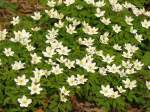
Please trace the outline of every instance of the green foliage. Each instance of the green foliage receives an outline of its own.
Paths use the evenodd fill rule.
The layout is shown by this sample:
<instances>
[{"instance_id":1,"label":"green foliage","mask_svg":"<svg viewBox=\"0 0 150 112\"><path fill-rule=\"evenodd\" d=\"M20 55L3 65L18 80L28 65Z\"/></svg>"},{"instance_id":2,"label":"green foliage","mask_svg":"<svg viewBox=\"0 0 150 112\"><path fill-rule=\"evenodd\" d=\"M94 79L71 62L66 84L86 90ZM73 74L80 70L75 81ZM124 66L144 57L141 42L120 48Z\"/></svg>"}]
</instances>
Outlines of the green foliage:
<instances>
[{"instance_id":1,"label":"green foliage","mask_svg":"<svg viewBox=\"0 0 150 112\"><path fill-rule=\"evenodd\" d=\"M84 101L88 101L103 109L107 112L111 111L113 108L119 112L126 112L127 105L136 106L143 109L148 112L150 111L150 93L145 85L145 81L150 80L150 72L147 67L150 63L150 35L149 30L142 29L139 23L147 17L143 16L135 17L134 25L143 36L144 40L141 44L135 40L134 36L130 33L130 27L126 25L124 19L125 15L133 15L130 11L126 10L116 14L117 13L113 12L108 3L103 9L107 11L105 15L111 18L113 24L122 24L122 31L118 34L114 34L113 30L111 29L111 25L107 26L101 23L94 15L96 8L91 5L87 5L84 1L80 0L76 0L76 3L72 5L67 7L63 4L55 7L60 12L69 17L73 17L80 21L86 21L92 26L99 28L99 34L103 34L105 31L110 32L110 42L108 45L100 44L99 40L99 36L95 35L90 36L84 33L79 25L78 33L73 35L66 33L66 29L65 27L59 29L59 34L57 38L60 41L71 50L70 54L68 55L68 59L72 60L81 59L87 54L86 47L81 45L77 42L79 38L87 38L91 37L95 39L94 44L97 50L103 50L105 54L115 55L116 57L114 63L117 64L121 64L123 59L120 51L113 50L112 46L117 43L122 46L126 43L131 43L139 47L139 49L133 57L132 61L137 59L141 60L144 64L144 68L137 73L127 76L132 79L137 81L137 87L132 90L126 89L126 93L121 94L121 96L115 99L108 98L101 94L100 93L101 85L105 85L110 84L116 91L118 86L122 86L122 80L125 80L125 77L121 77L117 74L110 74L107 76L100 75L97 70L96 73L90 73L81 67L77 66L73 69L69 69L61 63L60 66L65 69L62 74L56 75L52 74L48 77L45 77L40 80L40 83L43 89L40 95L30 95L29 91L27 87L23 87L17 86L14 80L16 77L25 74L29 80L33 75L33 70L37 68L49 70L51 69L52 65L45 62L48 58L42 58L42 62L35 65L31 64L31 58L30 54L26 48L26 47L18 42L16 43L9 41L10 38L14 37L14 31L18 31L24 29L32 33L31 40L30 44L37 48L34 50L39 56L43 57L42 53L49 44L45 44L47 31L54 27L54 23L58 22L58 19L50 18L43 12L41 12L42 16L41 21L33 21L30 16L22 17L20 23L15 26L10 25L8 29L9 32L6 40L0 42L0 59L2 60L2 64L0 67L0 107L4 108L8 112L34 112L37 108L42 107L45 112L72 112L72 105L69 97L66 103L60 101L60 93L59 89L64 86L70 90L70 97L76 95L79 100ZM89 80L83 85L73 87L69 86L66 81L69 76L77 74L83 74ZM21 95L25 95L33 99L32 104L27 108L23 108L19 107L17 100ZM18 71L12 70L11 64L14 63L14 60L21 61L26 63L26 68L22 70ZM9 4L4 0L0 0L0 8L9 8L13 10L17 8L16 4ZM15 52L14 56L9 58L5 56L3 52L4 48L8 48L11 47ZM145 0L128 0L139 7L143 6L149 2ZM94 60L99 67L107 65L103 62L101 57L94 55ZM35 32L30 29L37 26L41 27L42 30ZM58 62L57 58L61 58L57 54L52 57L53 62ZM70 24L66 19L62 19L64 22L64 26L66 26ZM47 0L40 0L41 5L45 5L47 2ZM78 4L83 9L77 9ZM47 103L43 102L46 98ZM120 0L119 2L124 2L124 0ZM31 80L30 82L27 86L31 85Z\"/></svg>"}]
</instances>

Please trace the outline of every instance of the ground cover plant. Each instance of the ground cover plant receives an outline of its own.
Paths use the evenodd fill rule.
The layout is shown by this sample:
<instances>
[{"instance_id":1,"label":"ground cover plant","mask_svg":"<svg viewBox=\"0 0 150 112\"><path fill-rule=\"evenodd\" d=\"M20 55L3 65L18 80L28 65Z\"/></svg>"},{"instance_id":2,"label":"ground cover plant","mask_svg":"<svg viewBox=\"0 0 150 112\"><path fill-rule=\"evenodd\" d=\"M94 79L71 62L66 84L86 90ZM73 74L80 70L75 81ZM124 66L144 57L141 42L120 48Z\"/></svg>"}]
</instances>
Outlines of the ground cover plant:
<instances>
[{"instance_id":1,"label":"ground cover plant","mask_svg":"<svg viewBox=\"0 0 150 112\"><path fill-rule=\"evenodd\" d=\"M102 108L104 112L108 112L112 111L117 112L127 112L128 106L136 107L143 110L143 112L150 112L150 18L150 12L141 6L146 2L141 0L136 3L122 0L48 0L50 1L45 0L40 2L47 5L40 11L35 11L32 15L24 16L14 16L10 21L9 27L0 30L0 107L7 112L31 112L36 111L37 108L41 108L45 112L72 112L73 110L72 98L76 96L78 100L91 102L96 106Z\"/></svg>"}]
</instances>

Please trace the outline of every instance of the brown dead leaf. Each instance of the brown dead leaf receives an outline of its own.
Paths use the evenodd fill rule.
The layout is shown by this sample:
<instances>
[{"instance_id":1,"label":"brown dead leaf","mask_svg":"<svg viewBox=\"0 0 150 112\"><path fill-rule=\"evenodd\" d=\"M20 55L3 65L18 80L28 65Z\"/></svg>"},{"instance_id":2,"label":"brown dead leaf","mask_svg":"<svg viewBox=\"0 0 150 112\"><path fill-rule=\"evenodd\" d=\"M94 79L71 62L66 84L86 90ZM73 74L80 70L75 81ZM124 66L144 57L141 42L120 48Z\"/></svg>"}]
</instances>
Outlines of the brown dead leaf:
<instances>
[{"instance_id":1,"label":"brown dead leaf","mask_svg":"<svg viewBox=\"0 0 150 112\"><path fill-rule=\"evenodd\" d=\"M1 108L0 107L0 112L4 112L5 111Z\"/></svg>"},{"instance_id":2,"label":"brown dead leaf","mask_svg":"<svg viewBox=\"0 0 150 112\"><path fill-rule=\"evenodd\" d=\"M13 14L8 10L4 9L0 9L0 18L7 18L11 16Z\"/></svg>"},{"instance_id":3,"label":"brown dead leaf","mask_svg":"<svg viewBox=\"0 0 150 112\"><path fill-rule=\"evenodd\" d=\"M13 3L17 3L19 1L17 0L5 0L8 2Z\"/></svg>"},{"instance_id":4,"label":"brown dead leaf","mask_svg":"<svg viewBox=\"0 0 150 112\"><path fill-rule=\"evenodd\" d=\"M72 107L75 112L78 111L79 111L80 107L78 102L76 96L72 96L71 99Z\"/></svg>"},{"instance_id":5,"label":"brown dead leaf","mask_svg":"<svg viewBox=\"0 0 150 112\"><path fill-rule=\"evenodd\" d=\"M18 3L20 11L23 13L32 13L33 11L33 6L32 8L31 4L27 3L29 2L27 1L20 0Z\"/></svg>"},{"instance_id":6,"label":"brown dead leaf","mask_svg":"<svg viewBox=\"0 0 150 112\"><path fill-rule=\"evenodd\" d=\"M9 21L12 15L13 14L9 11L5 9L0 9L0 29L2 29L8 26L9 25Z\"/></svg>"},{"instance_id":7,"label":"brown dead leaf","mask_svg":"<svg viewBox=\"0 0 150 112\"><path fill-rule=\"evenodd\" d=\"M142 109L135 108L131 108L126 112L143 112Z\"/></svg>"},{"instance_id":8,"label":"brown dead leaf","mask_svg":"<svg viewBox=\"0 0 150 112\"><path fill-rule=\"evenodd\" d=\"M22 13L31 13L35 11L38 11L42 9L42 7L38 2L38 0L33 0L29 2L28 0L24 1L26 0L19 0L18 2L20 10Z\"/></svg>"},{"instance_id":9,"label":"brown dead leaf","mask_svg":"<svg viewBox=\"0 0 150 112\"><path fill-rule=\"evenodd\" d=\"M40 108L39 108L34 112L44 112L44 110Z\"/></svg>"},{"instance_id":10,"label":"brown dead leaf","mask_svg":"<svg viewBox=\"0 0 150 112\"><path fill-rule=\"evenodd\" d=\"M73 110L73 112L103 112L103 109L101 109L97 107L95 107L95 105L88 102L83 102L85 103L81 102L78 102L76 96L72 96L71 99Z\"/></svg>"}]
</instances>

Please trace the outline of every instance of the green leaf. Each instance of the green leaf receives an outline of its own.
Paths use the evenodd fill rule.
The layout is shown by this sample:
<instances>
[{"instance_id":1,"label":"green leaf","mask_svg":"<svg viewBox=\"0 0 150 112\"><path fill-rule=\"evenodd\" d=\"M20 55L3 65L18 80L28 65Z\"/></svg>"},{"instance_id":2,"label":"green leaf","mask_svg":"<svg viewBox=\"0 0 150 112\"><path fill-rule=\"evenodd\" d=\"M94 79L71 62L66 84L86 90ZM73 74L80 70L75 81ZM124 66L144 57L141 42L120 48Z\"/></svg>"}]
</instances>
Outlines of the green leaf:
<instances>
[{"instance_id":1,"label":"green leaf","mask_svg":"<svg viewBox=\"0 0 150 112\"><path fill-rule=\"evenodd\" d=\"M145 65L149 65L150 63L150 52L146 52L143 57L142 61L143 61Z\"/></svg>"}]
</instances>

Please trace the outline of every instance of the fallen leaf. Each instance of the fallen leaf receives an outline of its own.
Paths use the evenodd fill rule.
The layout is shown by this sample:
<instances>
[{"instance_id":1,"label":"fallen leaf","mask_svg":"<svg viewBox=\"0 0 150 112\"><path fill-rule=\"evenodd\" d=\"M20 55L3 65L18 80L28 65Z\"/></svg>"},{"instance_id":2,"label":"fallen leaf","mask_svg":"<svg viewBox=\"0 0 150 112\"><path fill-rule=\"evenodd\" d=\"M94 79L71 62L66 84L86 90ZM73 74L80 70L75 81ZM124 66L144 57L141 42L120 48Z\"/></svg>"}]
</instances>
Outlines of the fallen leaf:
<instances>
[{"instance_id":1,"label":"fallen leaf","mask_svg":"<svg viewBox=\"0 0 150 112\"><path fill-rule=\"evenodd\" d=\"M44 112L44 110L40 108L35 111L36 112Z\"/></svg>"}]
</instances>

